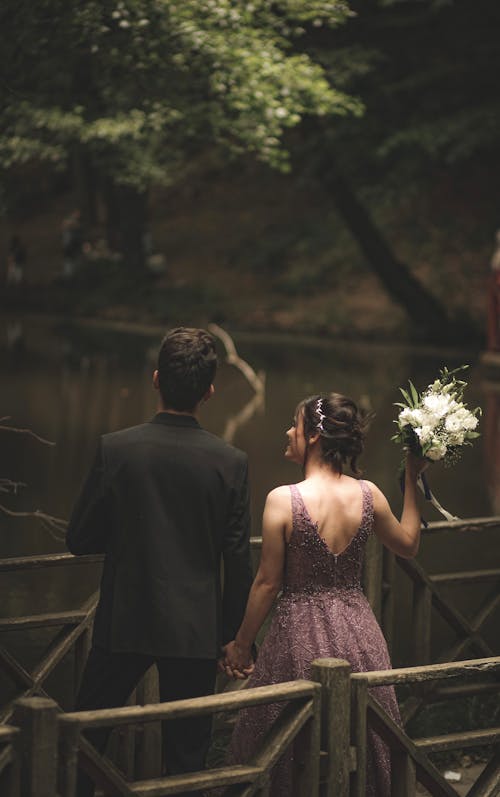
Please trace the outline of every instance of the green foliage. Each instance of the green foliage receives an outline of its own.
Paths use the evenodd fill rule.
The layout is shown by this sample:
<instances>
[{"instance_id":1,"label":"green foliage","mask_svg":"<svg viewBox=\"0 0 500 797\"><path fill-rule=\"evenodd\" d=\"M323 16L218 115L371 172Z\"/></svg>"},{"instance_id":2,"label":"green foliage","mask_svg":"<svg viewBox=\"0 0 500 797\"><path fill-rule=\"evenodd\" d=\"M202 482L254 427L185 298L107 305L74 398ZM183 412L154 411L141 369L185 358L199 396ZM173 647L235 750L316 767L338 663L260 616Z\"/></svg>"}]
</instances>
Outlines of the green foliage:
<instances>
[{"instance_id":1,"label":"green foliage","mask_svg":"<svg viewBox=\"0 0 500 797\"><path fill-rule=\"evenodd\" d=\"M63 165L68 155L83 147L99 170L120 182L143 187L151 181L173 183L193 167L201 152L214 144L229 155L250 152L275 168L288 169L288 157L282 141L286 130L297 125L305 115L361 114L361 102L334 87L322 66L305 53L293 49L292 44L308 27L335 26L344 22L351 13L345 0L279 0L271 5L267 0L178 0L88 0L84 4L71 0L41 0L34 5L24 0L6 0L0 18L5 43L0 56L1 73L4 77L4 99L0 111L0 166L8 169L18 163L41 160Z\"/></svg>"}]
</instances>

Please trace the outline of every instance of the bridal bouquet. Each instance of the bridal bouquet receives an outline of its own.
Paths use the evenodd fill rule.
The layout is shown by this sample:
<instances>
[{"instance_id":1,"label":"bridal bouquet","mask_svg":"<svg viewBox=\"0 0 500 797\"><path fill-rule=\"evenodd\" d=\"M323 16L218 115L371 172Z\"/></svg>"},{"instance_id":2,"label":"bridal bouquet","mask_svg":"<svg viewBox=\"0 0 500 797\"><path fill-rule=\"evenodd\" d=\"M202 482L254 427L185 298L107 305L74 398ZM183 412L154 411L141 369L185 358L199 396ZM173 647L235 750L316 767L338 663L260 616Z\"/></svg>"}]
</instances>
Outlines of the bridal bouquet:
<instances>
[{"instance_id":1,"label":"bridal bouquet","mask_svg":"<svg viewBox=\"0 0 500 797\"><path fill-rule=\"evenodd\" d=\"M440 372L439 377L420 395L410 380L409 391L399 388L406 403L396 403L401 409L397 420L398 432L391 438L416 454L434 461L454 462L460 454L462 446L472 444L473 439L479 437L479 433L475 431L478 423L478 417L481 411L479 407L470 412L462 399L467 383L455 377L458 372L464 370L469 366L462 366L451 371L445 367Z\"/></svg>"},{"instance_id":2,"label":"bridal bouquet","mask_svg":"<svg viewBox=\"0 0 500 797\"><path fill-rule=\"evenodd\" d=\"M420 394L409 380L409 390L399 389L405 401L396 403L400 410L396 423L399 430L391 439L417 455L435 462L442 461L446 464L451 464L459 458L464 446L471 445L473 440L480 436L476 429L481 409L478 407L471 411L463 401L463 395L467 383L457 378L456 374L464 370L469 366L462 366L450 371L445 366L439 373L439 377ZM422 480L422 487L426 496L447 519L455 519L441 507L429 489L423 473Z\"/></svg>"}]
</instances>

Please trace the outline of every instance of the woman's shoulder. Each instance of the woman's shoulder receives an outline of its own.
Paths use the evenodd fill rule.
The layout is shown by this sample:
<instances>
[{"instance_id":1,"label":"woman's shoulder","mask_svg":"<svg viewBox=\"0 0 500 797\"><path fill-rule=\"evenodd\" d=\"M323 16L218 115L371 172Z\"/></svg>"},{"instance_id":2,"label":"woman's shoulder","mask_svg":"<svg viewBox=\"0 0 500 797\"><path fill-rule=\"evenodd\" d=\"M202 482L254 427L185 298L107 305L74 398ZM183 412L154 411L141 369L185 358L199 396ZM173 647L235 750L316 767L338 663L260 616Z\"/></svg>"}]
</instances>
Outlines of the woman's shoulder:
<instances>
[{"instance_id":1,"label":"woman's shoulder","mask_svg":"<svg viewBox=\"0 0 500 797\"><path fill-rule=\"evenodd\" d=\"M362 479L362 481L370 491L373 499L374 504L374 508L377 509L377 507L381 508L387 504L387 500L384 494L376 484L370 480Z\"/></svg>"}]
</instances>

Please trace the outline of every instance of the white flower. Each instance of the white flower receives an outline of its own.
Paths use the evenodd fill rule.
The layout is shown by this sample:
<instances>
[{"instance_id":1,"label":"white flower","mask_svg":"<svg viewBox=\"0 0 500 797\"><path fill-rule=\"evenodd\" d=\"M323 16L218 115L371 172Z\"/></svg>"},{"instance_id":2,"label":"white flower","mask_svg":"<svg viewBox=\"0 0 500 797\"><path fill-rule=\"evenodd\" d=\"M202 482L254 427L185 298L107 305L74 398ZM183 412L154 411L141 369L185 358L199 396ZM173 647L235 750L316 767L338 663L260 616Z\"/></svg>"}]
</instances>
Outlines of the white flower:
<instances>
[{"instance_id":1,"label":"white flower","mask_svg":"<svg viewBox=\"0 0 500 797\"><path fill-rule=\"evenodd\" d=\"M404 408L399 415L399 425L403 426L408 424L414 427L422 425L424 417L422 411L417 409Z\"/></svg>"},{"instance_id":2,"label":"white flower","mask_svg":"<svg viewBox=\"0 0 500 797\"><path fill-rule=\"evenodd\" d=\"M449 395L443 394L429 393L423 397L422 403L424 408L430 411L436 418L441 418L447 414L451 409L450 405L452 401Z\"/></svg>"},{"instance_id":3,"label":"white flower","mask_svg":"<svg viewBox=\"0 0 500 797\"><path fill-rule=\"evenodd\" d=\"M433 431L434 431L433 427L427 424L423 425L415 428L414 430L419 439L422 444L425 444L431 440L433 435Z\"/></svg>"},{"instance_id":4,"label":"white flower","mask_svg":"<svg viewBox=\"0 0 500 797\"><path fill-rule=\"evenodd\" d=\"M464 444L465 434L463 430L458 431L449 433L447 437L447 442L448 446L456 446Z\"/></svg>"},{"instance_id":5,"label":"white flower","mask_svg":"<svg viewBox=\"0 0 500 797\"><path fill-rule=\"evenodd\" d=\"M447 448L444 443L434 438L432 445L425 454L430 459L434 461L438 461L444 458L447 452Z\"/></svg>"}]
</instances>

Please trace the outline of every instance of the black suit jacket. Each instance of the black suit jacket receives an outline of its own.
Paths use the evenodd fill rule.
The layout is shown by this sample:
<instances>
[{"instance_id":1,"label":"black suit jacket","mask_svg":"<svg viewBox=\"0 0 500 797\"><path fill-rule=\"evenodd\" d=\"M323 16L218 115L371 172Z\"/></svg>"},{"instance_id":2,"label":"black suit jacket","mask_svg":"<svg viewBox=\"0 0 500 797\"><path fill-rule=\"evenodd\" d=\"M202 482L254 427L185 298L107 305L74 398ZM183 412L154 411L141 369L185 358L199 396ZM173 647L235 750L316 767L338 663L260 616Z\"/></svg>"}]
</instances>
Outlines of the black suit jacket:
<instances>
[{"instance_id":1,"label":"black suit jacket","mask_svg":"<svg viewBox=\"0 0 500 797\"><path fill-rule=\"evenodd\" d=\"M94 625L94 644L111 651L133 652L172 657L217 658L221 645L233 638L242 619L251 582L249 498L246 455L201 428L194 417L161 412L146 424L102 436L93 466L70 518L66 544L73 554L105 553L100 599ZM221 590L221 557L224 563L224 586Z\"/></svg>"}]
</instances>

